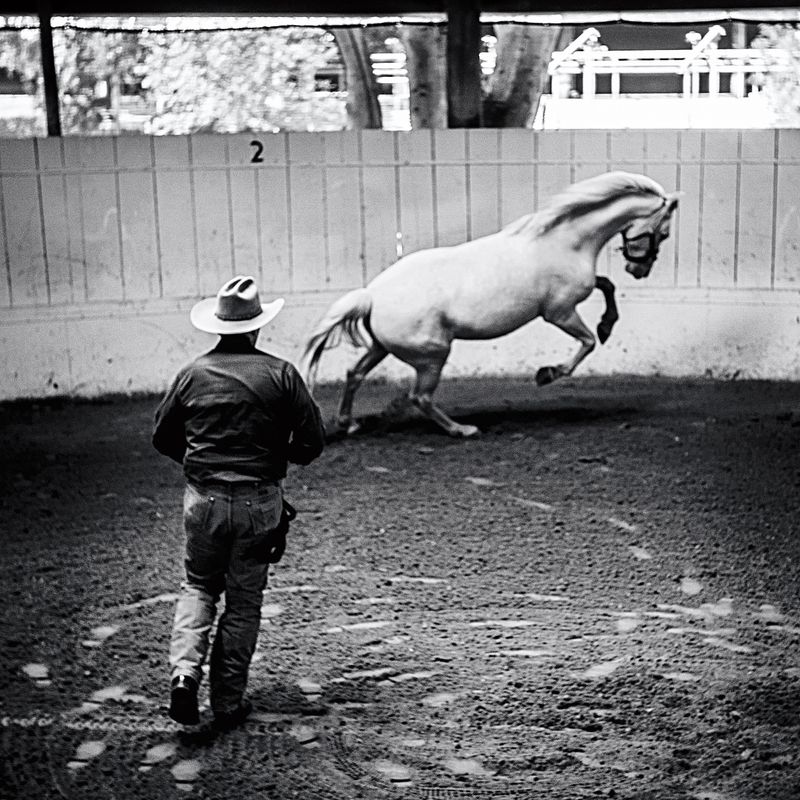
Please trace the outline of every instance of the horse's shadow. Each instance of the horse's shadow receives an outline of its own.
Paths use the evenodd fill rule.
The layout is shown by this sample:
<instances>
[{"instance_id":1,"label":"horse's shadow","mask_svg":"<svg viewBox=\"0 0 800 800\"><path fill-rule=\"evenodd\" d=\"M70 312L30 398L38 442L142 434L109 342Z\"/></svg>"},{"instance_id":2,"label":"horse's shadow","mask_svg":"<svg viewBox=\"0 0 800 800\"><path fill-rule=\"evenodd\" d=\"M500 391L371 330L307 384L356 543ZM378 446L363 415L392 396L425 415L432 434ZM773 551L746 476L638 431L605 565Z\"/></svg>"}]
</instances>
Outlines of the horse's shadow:
<instances>
[{"instance_id":1,"label":"horse's shadow","mask_svg":"<svg viewBox=\"0 0 800 800\"><path fill-rule=\"evenodd\" d=\"M477 426L482 433L499 435L517 433L531 435L561 428L599 423L628 422L640 413L642 409L626 404L608 404L603 406L567 405L545 407L533 401L530 405L494 406L477 409L452 408L452 415L459 423ZM447 437L446 432L415 409L410 404L400 409L396 403L381 412L358 417L356 425L348 431L337 427L335 420L330 420L326 427L326 439L330 444L354 437L378 437L389 434L425 435L432 434Z\"/></svg>"}]
</instances>

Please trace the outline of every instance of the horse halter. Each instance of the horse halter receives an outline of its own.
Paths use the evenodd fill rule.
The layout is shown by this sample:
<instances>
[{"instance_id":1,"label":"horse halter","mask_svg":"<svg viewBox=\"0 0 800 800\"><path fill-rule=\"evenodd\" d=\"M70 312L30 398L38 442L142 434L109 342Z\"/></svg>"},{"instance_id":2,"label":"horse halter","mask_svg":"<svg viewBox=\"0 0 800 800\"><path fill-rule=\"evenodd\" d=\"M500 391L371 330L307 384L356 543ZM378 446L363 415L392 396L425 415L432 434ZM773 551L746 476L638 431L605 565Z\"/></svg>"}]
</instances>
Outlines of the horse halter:
<instances>
[{"instance_id":1,"label":"horse halter","mask_svg":"<svg viewBox=\"0 0 800 800\"><path fill-rule=\"evenodd\" d=\"M648 231L630 238L626 236L625 231L621 231L623 242L622 251L626 261L637 264L648 263L654 260L658 255L660 244L656 238L656 233L653 231ZM644 255L635 255L629 251L629 243L635 241L647 237L647 249Z\"/></svg>"},{"instance_id":2,"label":"horse halter","mask_svg":"<svg viewBox=\"0 0 800 800\"><path fill-rule=\"evenodd\" d=\"M660 246L660 239L657 238L660 227L660 222L653 231L646 231L633 237L627 237L625 230L620 231L623 241L622 253L627 261L636 264L644 264L649 263L655 260L658 254ZM636 255L630 252L629 243L645 238L647 239L647 248L644 255ZM662 206L654 214L659 213L667 204L667 198L663 198Z\"/></svg>"}]
</instances>

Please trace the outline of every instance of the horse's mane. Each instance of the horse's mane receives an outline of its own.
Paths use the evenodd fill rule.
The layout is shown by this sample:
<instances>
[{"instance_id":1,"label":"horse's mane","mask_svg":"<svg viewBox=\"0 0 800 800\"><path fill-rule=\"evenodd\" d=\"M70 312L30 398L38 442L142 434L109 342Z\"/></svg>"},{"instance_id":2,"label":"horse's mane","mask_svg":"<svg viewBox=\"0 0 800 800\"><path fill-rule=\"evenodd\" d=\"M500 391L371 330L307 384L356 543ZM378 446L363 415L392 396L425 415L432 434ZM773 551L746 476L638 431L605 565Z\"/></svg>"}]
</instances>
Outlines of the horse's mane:
<instances>
[{"instance_id":1,"label":"horse's mane","mask_svg":"<svg viewBox=\"0 0 800 800\"><path fill-rule=\"evenodd\" d=\"M539 235L547 232L557 225L580 214L602 205L611 198L627 194L653 194L663 197L667 196L665 190L655 181L643 175L619 171L606 173L575 183L552 198L548 204L538 211L522 217L506 226L504 230L510 233L518 233L524 230Z\"/></svg>"}]
</instances>

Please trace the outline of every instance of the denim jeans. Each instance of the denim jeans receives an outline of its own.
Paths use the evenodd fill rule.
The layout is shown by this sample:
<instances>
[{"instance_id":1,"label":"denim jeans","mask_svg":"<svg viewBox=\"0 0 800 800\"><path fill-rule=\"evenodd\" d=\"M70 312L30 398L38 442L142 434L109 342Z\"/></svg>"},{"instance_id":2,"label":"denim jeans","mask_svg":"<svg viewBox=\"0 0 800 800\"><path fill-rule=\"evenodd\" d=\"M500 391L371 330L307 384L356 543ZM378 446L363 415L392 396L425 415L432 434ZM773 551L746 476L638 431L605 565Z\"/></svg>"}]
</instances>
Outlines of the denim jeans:
<instances>
[{"instance_id":1,"label":"denim jeans","mask_svg":"<svg viewBox=\"0 0 800 800\"><path fill-rule=\"evenodd\" d=\"M282 505L282 492L279 484L257 484L222 483L199 487L187 483L184 495L183 524L186 542L185 577L177 603L170 646L171 676L186 675L200 682L220 595L225 593L225 608L219 619L210 658L209 689L212 710L216 713L229 713L237 708L245 692L250 662L255 649L261 618L261 608L269 564L260 562L251 551L259 539L278 524Z\"/></svg>"}]
</instances>

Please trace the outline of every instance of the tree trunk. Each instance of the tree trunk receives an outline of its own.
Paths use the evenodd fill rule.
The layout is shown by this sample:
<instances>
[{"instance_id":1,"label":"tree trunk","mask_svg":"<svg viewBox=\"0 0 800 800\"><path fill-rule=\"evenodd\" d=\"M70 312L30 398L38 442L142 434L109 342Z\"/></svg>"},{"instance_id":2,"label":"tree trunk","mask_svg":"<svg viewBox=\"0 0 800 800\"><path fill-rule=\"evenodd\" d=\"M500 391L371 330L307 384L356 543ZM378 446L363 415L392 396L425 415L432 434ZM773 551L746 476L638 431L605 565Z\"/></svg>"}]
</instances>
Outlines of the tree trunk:
<instances>
[{"instance_id":1,"label":"tree trunk","mask_svg":"<svg viewBox=\"0 0 800 800\"><path fill-rule=\"evenodd\" d=\"M447 70L448 124L449 128L469 128L481 126L481 104L482 94L480 57L480 0L447 0Z\"/></svg>"},{"instance_id":2,"label":"tree trunk","mask_svg":"<svg viewBox=\"0 0 800 800\"><path fill-rule=\"evenodd\" d=\"M556 26L546 27L515 25L497 26L497 61L495 70L489 81L488 91L483 106L484 127L529 127L532 123L547 82L547 66L559 40L560 28Z\"/></svg>"},{"instance_id":3,"label":"tree trunk","mask_svg":"<svg viewBox=\"0 0 800 800\"><path fill-rule=\"evenodd\" d=\"M412 26L402 25L399 30L406 51L410 98L409 99L411 123L412 129L447 128L446 59L446 37L443 31L435 26Z\"/></svg>"},{"instance_id":4,"label":"tree trunk","mask_svg":"<svg viewBox=\"0 0 800 800\"><path fill-rule=\"evenodd\" d=\"M375 128L380 129L382 125L381 109L378 100L378 86L373 73L365 38L361 30L350 28L331 28L345 65L347 92L346 108L349 126L358 129Z\"/></svg>"}]
</instances>

